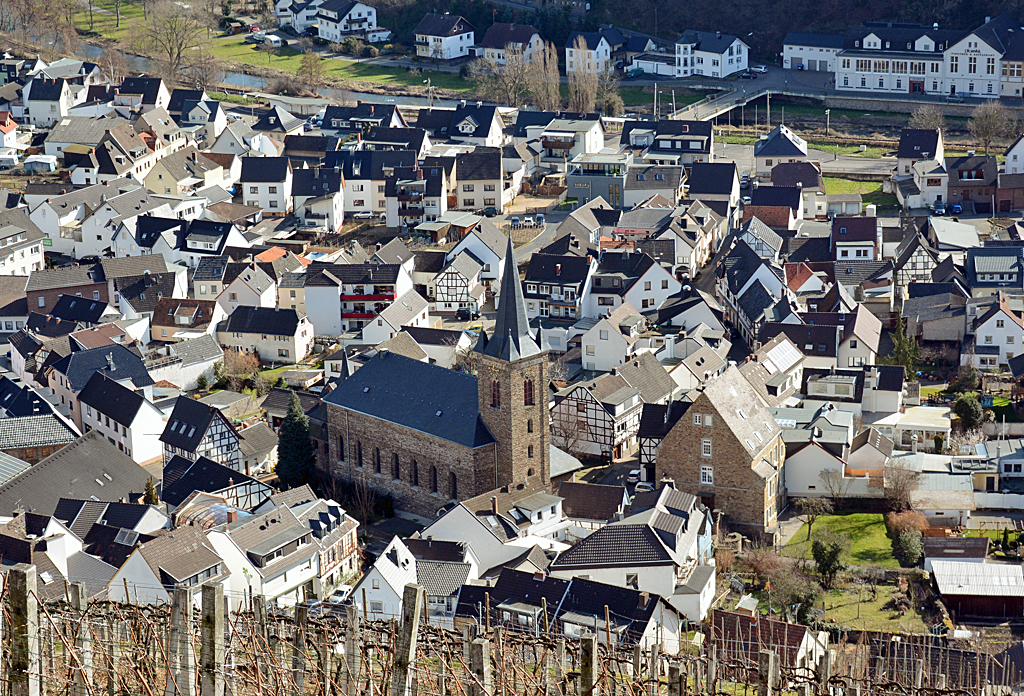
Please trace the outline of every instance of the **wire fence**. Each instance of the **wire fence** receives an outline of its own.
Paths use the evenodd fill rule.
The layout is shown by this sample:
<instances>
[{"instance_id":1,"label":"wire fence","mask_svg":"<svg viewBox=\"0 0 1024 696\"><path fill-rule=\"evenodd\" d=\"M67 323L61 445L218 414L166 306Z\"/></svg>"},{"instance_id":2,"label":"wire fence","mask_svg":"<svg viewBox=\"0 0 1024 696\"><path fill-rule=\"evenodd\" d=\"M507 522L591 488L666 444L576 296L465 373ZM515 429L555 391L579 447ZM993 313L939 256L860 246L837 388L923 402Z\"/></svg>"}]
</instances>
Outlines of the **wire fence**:
<instances>
[{"instance_id":1,"label":"wire fence","mask_svg":"<svg viewBox=\"0 0 1024 696\"><path fill-rule=\"evenodd\" d=\"M286 613L259 596L233 603L217 584L174 588L171 602L145 606L109 601L86 601L84 585L69 585L64 599L43 600L37 591L34 568L17 566L7 574L2 600L3 633L0 674L4 695L149 696L261 696L273 694L293 696L651 696L798 694L802 696L903 696L907 694L981 696L1019 692L1020 678L1009 665L977 651L953 649L926 635L887 641L862 632L854 644L841 640L827 647L824 634L774 622L706 622L693 636L681 625L682 649L669 655L662 648L669 625L629 640L609 622L579 637L564 635L543 615L540 625L467 620L447 629L428 623L422 588L406 587L402 616L369 620L356 606L312 616L304 605Z\"/></svg>"}]
</instances>

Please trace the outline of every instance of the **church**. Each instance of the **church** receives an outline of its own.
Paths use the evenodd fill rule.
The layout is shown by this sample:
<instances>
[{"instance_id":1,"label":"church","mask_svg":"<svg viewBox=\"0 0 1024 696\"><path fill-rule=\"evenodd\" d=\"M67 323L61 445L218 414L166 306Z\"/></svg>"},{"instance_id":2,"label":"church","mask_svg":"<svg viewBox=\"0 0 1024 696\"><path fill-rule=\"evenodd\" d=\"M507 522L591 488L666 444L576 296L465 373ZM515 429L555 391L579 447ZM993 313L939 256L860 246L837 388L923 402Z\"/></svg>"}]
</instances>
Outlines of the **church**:
<instances>
[{"instance_id":1,"label":"church","mask_svg":"<svg viewBox=\"0 0 1024 696\"><path fill-rule=\"evenodd\" d=\"M482 331L475 347L476 376L381 351L325 397L332 475L353 482L363 479L378 494L392 494L397 508L430 518L451 501L465 501L504 491L550 491L551 482L551 452L548 419L549 344L540 328L535 332L530 328L512 245L509 239L500 296L501 300L492 336Z\"/></svg>"}]
</instances>

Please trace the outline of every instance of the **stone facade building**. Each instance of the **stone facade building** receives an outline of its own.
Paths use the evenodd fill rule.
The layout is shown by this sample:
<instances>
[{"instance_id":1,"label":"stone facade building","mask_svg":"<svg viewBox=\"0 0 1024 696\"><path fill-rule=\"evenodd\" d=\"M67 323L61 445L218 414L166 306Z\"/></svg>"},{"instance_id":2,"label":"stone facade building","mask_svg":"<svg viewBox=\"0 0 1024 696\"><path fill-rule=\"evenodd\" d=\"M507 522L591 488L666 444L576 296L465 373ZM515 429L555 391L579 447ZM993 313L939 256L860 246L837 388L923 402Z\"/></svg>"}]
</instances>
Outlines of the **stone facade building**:
<instances>
[{"instance_id":1,"label":"stone facade building","mask_svg":"<svg viewBox=\"0 0 1024 696\"><path fill-rule=\"evenodd\" d=\"M544 336L531 332L514 255L509 241L501 290L502 301L492 338L483 333L474 349L478 356L477 375L469 375L382 350L326 396L330 474L352 482L364 480L373 491L392 495L398 508L431 518L450 501L464 501L501 488L525 491L550 489L550 437L548 429L548 344Z\"/></svg>"},{"instance_id":2,"label":"stone facade building","mask_svg":"<svg viewBox=\"0 0 1024 696\"><path fill-rule=\"evenodd\" d=\"M684 414L664 437L657 452L657 472L674 480L678 489L696 495L708 509L723 511L727 522L746 534L772 538L778 535L778 514L785 502L784 475L785 446L781 429L737 367L731 366L720 376L707 382Z\"/></svg>"}]
</instances>

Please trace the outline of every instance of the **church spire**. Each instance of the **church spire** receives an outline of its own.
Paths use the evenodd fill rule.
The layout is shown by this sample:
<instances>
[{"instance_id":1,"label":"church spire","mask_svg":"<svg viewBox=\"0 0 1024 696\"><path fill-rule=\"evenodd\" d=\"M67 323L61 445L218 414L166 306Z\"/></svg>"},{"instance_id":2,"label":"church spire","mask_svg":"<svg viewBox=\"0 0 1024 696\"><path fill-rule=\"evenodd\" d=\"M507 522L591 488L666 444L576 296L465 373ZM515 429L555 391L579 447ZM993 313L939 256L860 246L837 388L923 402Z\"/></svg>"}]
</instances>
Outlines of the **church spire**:
<instances>
[{"instance_id":1,"label":"church spire","mask_svg":"<svg viewBox=\"0 0 1024 696\"><path fill-rule=\"evenodd\" d=\"M542 352L530 328L527 318L527 312L511 237L509 237L505 257L499 299L500 304L491 340L478 343L477 350L485 355L505 359L512 355L522 359Z\"/></svg>"}]
</instances>

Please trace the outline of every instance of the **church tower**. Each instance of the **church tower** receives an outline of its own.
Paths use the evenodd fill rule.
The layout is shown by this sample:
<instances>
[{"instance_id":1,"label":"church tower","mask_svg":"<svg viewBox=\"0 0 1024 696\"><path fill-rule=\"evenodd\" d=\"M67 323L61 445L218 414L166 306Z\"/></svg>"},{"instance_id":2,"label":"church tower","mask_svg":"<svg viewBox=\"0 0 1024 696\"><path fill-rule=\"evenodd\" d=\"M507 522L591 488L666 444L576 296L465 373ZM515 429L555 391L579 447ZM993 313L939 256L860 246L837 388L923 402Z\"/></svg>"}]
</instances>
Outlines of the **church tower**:
<instances>
[{"instance_id":1,"label":"church tower","mask_svg":"<svg viewBox=\"0 0 1024 696\"><path fill-rule=\"evenodd\" d=\"M497 317L492 338L482 331L475 349L479 358L477 370L479 412L498 444L497 486L525 484L529 488L546 488L550 486L550 443L548 390L549 370L548 355L550 347L540 328L534 335L530 328L511 237L505 254Z\"/></svg>"}]
</instances>

